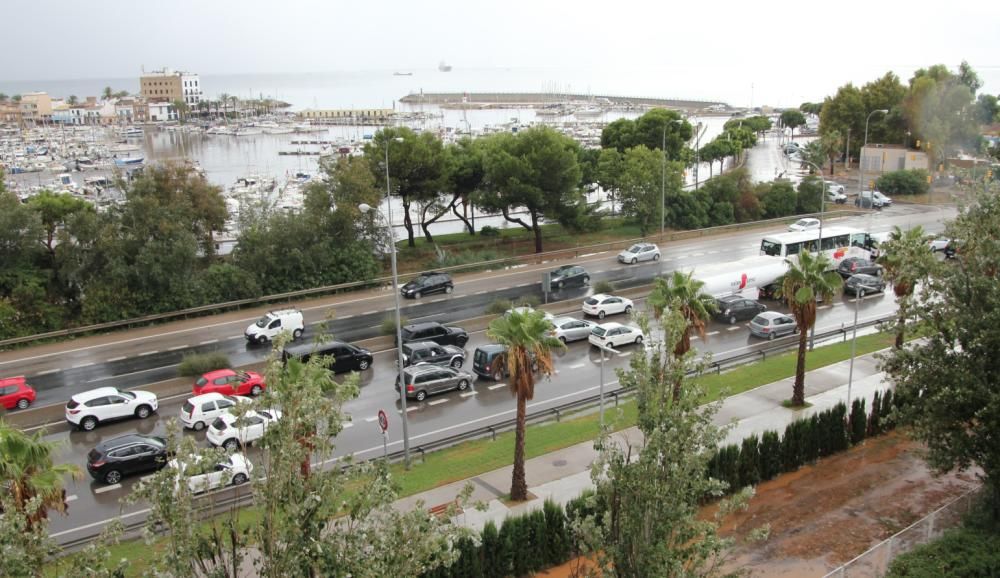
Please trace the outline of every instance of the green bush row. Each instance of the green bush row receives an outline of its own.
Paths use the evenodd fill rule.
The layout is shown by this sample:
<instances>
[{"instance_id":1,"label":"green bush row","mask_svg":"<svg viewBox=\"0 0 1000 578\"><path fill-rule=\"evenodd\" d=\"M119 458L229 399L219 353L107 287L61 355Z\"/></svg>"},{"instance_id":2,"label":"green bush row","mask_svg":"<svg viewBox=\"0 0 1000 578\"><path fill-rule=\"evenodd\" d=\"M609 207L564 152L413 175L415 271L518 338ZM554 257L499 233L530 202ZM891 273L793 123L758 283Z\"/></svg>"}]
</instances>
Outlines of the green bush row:
<instances>
[{"instance_id":1,"label":"green bush row","mask_svg":"<svg viewBox=\"0 0 1000 578\"><path fill-rule=\"evenodd\" d=\"M213 370L229 368L230 364L229 358L225 353L219 352L210 352L212 353L193 354L185 356L181 361L178 367L178 374L185 377L196 377Z\"/></svg>"},{"instance_id":2,"label":"green bush row","mask_svg":"<svg viewBox=\"0 0 1000 578\"><path fill-rule=\"evenodd\" d=\"M930 188L928 171L921 169L914 169L912 170L903 170L888 172L879 177L876 182L876 188L880 191L886 194L911 195L927 193Z\"/></svg>"}]
</instances>

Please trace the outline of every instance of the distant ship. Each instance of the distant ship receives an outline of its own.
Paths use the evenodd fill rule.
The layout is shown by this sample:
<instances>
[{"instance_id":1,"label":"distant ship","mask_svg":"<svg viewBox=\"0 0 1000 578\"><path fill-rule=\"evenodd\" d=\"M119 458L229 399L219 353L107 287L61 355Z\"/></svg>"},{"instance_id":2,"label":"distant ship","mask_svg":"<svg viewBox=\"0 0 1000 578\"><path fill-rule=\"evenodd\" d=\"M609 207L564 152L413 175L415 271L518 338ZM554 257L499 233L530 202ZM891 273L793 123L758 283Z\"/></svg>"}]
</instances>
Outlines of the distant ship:
<instances>
[{"instance_id":1,"label":"distant ship","mask_svg":"<svg viewBox=\"0 0 1000 578\"><path fill-rule=\"evenodd\" d=\"M441 61L438 67L439 71L444 72L449 72L452 70L452 66L447 64L443 61Z\"/></svg>"},{"instance_id":2,"label":"distant ship","mask_svg":"<svg viewBox=\"0 0 1000 578\"><path fill-rule=\"evenodd\" d=\"M394 76L411 76L414 74L411 72L398 72L398 71L393 73Z\"/></svg>"}]
</instances>

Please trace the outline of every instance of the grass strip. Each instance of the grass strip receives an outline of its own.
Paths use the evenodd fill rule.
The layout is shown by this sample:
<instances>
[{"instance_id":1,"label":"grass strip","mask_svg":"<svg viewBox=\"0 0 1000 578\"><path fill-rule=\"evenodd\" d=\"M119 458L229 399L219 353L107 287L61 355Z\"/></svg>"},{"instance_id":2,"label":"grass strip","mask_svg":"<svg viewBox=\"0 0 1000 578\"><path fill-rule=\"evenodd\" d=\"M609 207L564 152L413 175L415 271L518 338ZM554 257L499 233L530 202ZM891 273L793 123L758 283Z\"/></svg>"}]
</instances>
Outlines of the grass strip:
<instances>
[{"instance_id":1,"label":"grass strip","mask_svg":"<svg viewBox=\"0 0 1000 578\"><path fill-rule=\"evenodd\" d=\"M392 466L393 478L399 483L399 498L407 497L451 483L470 478L512 464L514 431L497 434L496 440L474 440L427 454L423 461L413 463L409 472L400 463ZM794 376L798 352L793 350L719 374L705 375L694 379L707 391L706 402L714 401ZM560 421L529 425L526 437L525 451L527 460L532 458L596 438L599 430L599 415L589 412L564 418ZM127 576L140 576L146 574L155 555L167 547L167 540L159 540L149 547L140 541L132 540L111 547L111 560L126 558L130 561ZM808 353L806 360L807 371L851 359L851 342L847 341L820 347ZM606 412L606 420L615 432L635 425L637 416L636 404L630 400L618 404L619 411ZM891 346L895 336L890 333L876 333L857 338L856 355L861 356ZM74 555L68 555L46 566L45 576L59 576L61 568L73 564ZM255 506L239 510L239 521L244 524L256 523L261 514Z\"/></svg>"}]
</instances>

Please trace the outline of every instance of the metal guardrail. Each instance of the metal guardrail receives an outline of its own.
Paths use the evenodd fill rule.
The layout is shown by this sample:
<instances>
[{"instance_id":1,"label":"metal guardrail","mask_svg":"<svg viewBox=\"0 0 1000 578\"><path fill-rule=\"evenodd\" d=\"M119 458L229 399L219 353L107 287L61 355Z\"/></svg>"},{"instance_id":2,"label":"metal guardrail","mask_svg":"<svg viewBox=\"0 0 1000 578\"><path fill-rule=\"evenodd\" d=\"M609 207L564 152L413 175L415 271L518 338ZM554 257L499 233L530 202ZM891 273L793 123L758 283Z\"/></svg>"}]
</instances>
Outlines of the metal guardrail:
<instances>
[{"instance_id":1,"label":"metal guardrail","mask_svg":"<svg viewBox=\"0 0 1000 578\"><path fill-rule=\"evenodd\" d=\"M255 306L338 293L353 289L381 287L392 282L392 277L380 277L373 279L300 290L259 297L205 305L181 310L42 333L0 340L0 348L43 340L91 333L114 329L126 328L179 319L240 309L247 306ZM436 268L441 271L454 272L500 265L506 266L513 262L538 264L550 261L578 257L582 254L600 252L627 247L637 242L649 241L660 242L700 237L721 232L741 230L790 221L791 217L772 219L667 233L589 245L534 254L513 256L475 263ZM857 214L849 210L837 210L824 213L825 218ZM399 275L401 280L412 278L419 273L406 273ZM818 212L793 217L819 216Z\"/></svg>"}]
</instances>

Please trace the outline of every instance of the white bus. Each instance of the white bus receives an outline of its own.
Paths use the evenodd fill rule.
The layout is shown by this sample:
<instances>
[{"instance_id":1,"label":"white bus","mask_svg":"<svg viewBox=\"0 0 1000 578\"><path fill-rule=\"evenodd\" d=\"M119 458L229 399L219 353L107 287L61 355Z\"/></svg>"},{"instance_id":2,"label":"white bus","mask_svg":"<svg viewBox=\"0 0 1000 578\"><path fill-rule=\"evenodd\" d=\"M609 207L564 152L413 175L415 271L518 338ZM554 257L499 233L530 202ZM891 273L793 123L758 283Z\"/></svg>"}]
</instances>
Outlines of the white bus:
<instances>
[{"instance_id":1,"label":"white bus","mask_svg":"<svg viewBox=\"0 0 1000 578\"><path fill-rule=\"evenodd\" d=\"M805 250L815 253L821 250L831 262L831 268L835 269L844 258L852 257L871 258L872 239L866 232L846 227L833 226L822 228L822 245L819 247L819 230L782 233L766 236L761 243L760 254L784 258L790 261L797 261L797 255Z\"/></svg>"}]
</instances>

